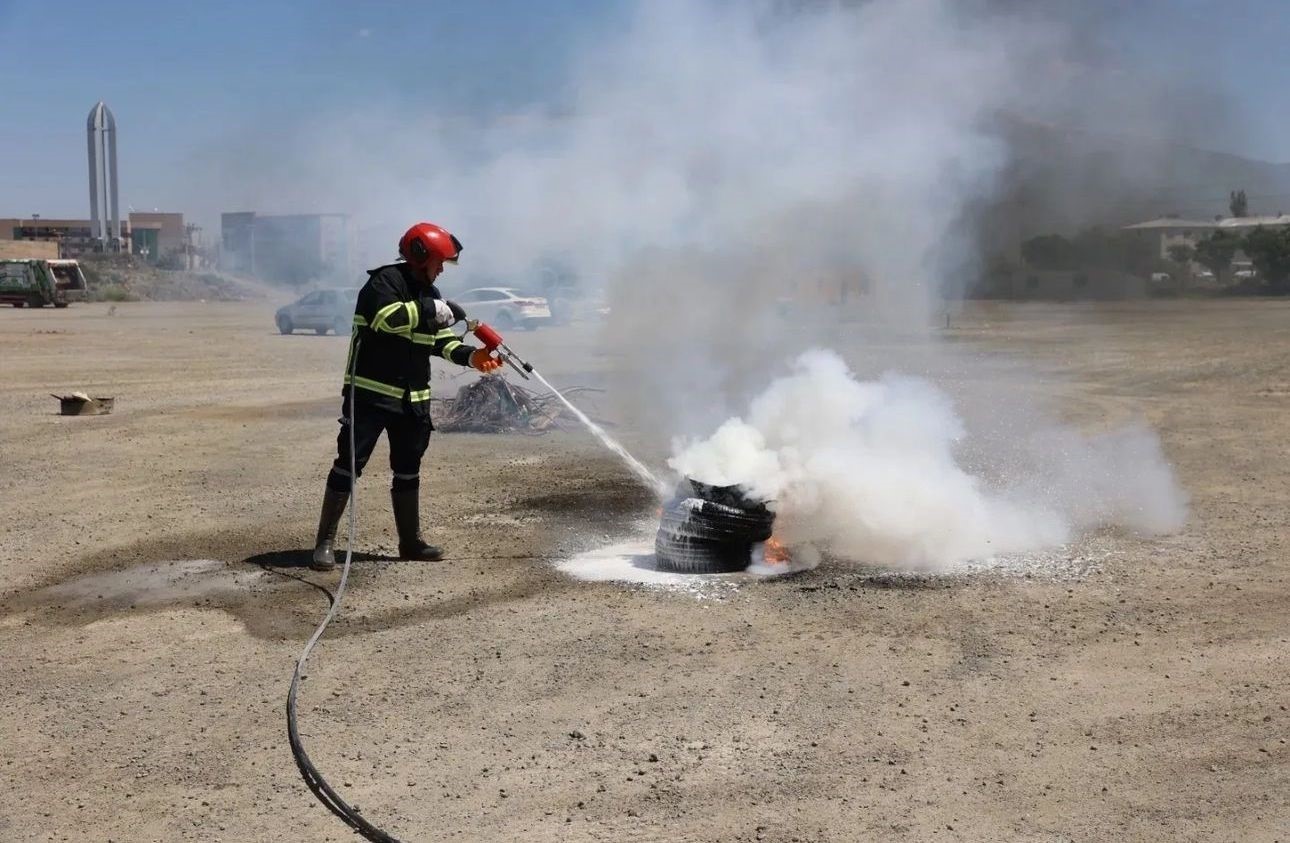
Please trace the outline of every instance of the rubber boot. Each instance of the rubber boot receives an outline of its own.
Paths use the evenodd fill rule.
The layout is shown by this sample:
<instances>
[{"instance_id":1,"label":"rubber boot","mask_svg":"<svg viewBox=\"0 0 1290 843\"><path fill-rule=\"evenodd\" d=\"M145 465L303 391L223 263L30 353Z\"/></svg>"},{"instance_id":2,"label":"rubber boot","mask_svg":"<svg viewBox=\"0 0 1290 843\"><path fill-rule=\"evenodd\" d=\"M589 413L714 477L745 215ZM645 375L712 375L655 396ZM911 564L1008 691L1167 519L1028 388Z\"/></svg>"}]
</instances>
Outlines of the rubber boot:
<instances>
[{"instance_id":1,"label":"rubber boot","mask_svg":"<svg viewBox=\"0 0 1290 843\"><path fill-rule=\"evenodd\" d=\"M310 567L314 570L325 571L334 569L336 565L333 549L338 524L342 516L349 498L349 491L336 491L329 486L325 488L315 546Z\"/></svg>"},{"instance_id":2,"label":"rubber boot","mask_svg":"<svg viewBox=\"0 0 1290 843\"><path fill-rule=\"evenodd\" d=\"M428 544L421 538L419 519L419 489L415 489L391 492L392 503L399 543L399 555L402 560L437 561L442 560L442 551L437 547Z\"/></svg>"}]
</instances>

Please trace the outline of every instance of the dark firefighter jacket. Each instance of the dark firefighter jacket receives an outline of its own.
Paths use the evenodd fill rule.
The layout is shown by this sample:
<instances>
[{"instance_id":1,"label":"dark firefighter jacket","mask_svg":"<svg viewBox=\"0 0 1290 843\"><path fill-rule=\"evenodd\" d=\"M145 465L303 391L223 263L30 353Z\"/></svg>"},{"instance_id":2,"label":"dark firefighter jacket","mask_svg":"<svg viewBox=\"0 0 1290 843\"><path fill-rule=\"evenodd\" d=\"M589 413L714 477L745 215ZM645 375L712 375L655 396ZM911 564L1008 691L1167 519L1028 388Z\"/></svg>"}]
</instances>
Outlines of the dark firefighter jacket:
<instances>
[{"instance_id":1,"label":"dark firefighter jacket","mask_svg":"<svg viewBox=\"0 0 1290 843\"><path fill-rule=\"evenodd\" d=\"M450 329L438 329L434 323L434 300L442 297L435 286L426 289L413 277L407 264L397 263L369 270L369 279L359 292L353 322L349 355L344 376L346 400L351 377L357 401L367 405L418 416L428 416L430 403L430 355L436 355L466 367L474 347L463 343Z\"/></svg>"}]
</instances>

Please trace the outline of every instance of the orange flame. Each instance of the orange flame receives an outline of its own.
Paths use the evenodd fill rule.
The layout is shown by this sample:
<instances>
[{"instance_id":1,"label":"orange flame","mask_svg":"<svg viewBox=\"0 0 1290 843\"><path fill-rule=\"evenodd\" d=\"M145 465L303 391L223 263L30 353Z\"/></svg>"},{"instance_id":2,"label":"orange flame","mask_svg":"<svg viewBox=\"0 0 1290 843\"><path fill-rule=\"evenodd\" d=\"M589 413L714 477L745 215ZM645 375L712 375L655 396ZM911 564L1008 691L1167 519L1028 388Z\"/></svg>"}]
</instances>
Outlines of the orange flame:
<instances>
[{"instance_id":1,"label":"orange flame","mask_svg":"<svg viewBox=\"0 0 1290 843\"><path fill-rule=\"evenodd\" d=\"M791 555L782 542L772 536L765 542L764 551L764 561L769 564L788 564L791 560Z\"/></svg>"}]
</instances>

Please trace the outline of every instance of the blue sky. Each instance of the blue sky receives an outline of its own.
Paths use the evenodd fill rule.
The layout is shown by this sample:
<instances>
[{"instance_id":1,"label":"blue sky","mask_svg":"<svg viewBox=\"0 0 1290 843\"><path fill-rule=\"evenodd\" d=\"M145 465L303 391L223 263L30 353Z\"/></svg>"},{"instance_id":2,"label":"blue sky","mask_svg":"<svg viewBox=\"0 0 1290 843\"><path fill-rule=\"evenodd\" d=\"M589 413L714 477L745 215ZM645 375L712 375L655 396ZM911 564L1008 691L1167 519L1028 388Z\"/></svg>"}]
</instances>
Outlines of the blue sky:
<instances>
[{"instance_id":1,"label":"blue sky","mask_svg":"<svg viewBox=\"0 0 1290 843\"><path fill-rule=\"evenodd\" d=\"M1223 151L1278 162L1290 162L1290 90L1285 83L1290 75L1290 55L1284 47L1290 40L1290 3L1283 0L1121 0L1116 24L1107 31L1107 40L1116 53L1117 60L1145 74L1176 81L1184 92L1189 86L1202 96L1207 88L1227 99L1233 111L1232 126L1215 128L1213 147Z\"/></svg>"},{"instance_id":2,"label":"blue sky","mask_svg":"<svg viewBox=\"0 0 1290 843\"><path fill-rule=\"evenodd\" d=\"M377 102L469 115L500 113L526 104L561 101L568 59L589 39L611 38L631 14L632 0L492 0L488 2L284 2L280 0L209 2L74 2L51 5L35 0L0 0L0 78L5 79L0 139L0 215L84 216L86 212L84 117L96 100L106 100L118 119L124 203L147 209L157 196L172 195L195 151L227 134L303 120L354 104ZM1285 44L1290 42L1290 3L1273 0L1144 0L1109 4L1118 11L1103 33L1112 61L1196 91L1198 104L1224 95L1236 116L1217 120L1205 139L1208 146L1255 157L1290 162L1290 102Z\"/></svg>"},{"instance_id":3,"label":"blue sky","mask_svg":"<svg viewBox=\"0 0 1290 843\"><path fill-rule=\"evenodd\" d=\"M587 0L492 0L488 2L285 2L278 0L211 2L73 2L54 5L24 0L0 0L0 78L4 78L3 119L0 123L0 216L42 213L49 217L86 214L84 121L92 105L102 98L117 118L123 201L147 206L150 183L181 177L189 153L227 132L242 132L261 121L270 124L303 120L355 102L413 103L422 114L433 104L449 113L477 114L502 111L529 102L559 98L566 57L583 38L594 38L621 21L622 4Z\"/></svg>"}]
</instances>

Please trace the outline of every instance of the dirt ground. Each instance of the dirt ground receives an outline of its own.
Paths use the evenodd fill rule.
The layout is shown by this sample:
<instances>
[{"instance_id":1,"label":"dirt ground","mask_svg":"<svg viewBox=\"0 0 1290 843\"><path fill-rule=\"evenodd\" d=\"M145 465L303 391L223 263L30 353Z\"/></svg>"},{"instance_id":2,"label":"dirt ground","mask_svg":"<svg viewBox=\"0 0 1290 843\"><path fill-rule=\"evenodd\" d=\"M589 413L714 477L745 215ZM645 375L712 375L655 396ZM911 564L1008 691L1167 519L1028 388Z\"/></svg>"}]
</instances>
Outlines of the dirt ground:
<instances>
[{"instance_id":1,"label":"dirt ground","mask_svg":"<svg viewBox=\"0 0 1290 843\"><path fill-rule=\"evenodd\" d=\"M382 444L360 491L361 550L343 612L316 654L302 692L301 724L312 758L344 795L402 840L563 841L1153 840L1290 841L1290 302L1232 301L975 307L946 333L959 343L1036 364L1053 394L1094 423L1101 414L1142 413L1159 431L1193 504L1181 534L1150 541L1109 534L1101 563L1072 579L1003 574L903 580L832 564L799 576L699 595L569 580L551 560L625 535L653 506L613 458L578 431L540 436L435 435L425 476L433 538L452 551L444 564L396 563ZM343 340L271 332L271 304L135 304L0 313L0 838L6 841L355 840L304 788L287 747L283 707L291 668L338 578L296 567L305 560L335 434ZM588 328L525 333L515 342L558 383L609 387ZM112 416L60 418L50 391L117 396ZM435 388L450 391L465 381L443 366ZM628 447L641 444L636 430L618 427Z\"/></svg>"}]
</instances>

